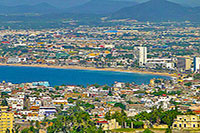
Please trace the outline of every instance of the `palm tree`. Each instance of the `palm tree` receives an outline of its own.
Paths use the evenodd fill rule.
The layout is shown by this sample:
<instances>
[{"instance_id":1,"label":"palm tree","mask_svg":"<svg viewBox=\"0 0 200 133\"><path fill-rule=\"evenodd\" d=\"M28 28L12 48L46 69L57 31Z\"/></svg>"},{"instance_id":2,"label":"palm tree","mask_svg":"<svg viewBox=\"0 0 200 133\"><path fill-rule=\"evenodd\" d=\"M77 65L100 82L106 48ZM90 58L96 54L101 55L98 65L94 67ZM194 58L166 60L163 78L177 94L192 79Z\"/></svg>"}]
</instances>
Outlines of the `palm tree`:
<instances>
[{"instance_id":1,"label":"palm tree","mask_svg":"<svg viewBox=\"0 0 200 133\"><path fill-rule=\"evenodd\" d=\"M6 133L10 133L10 131L7 127Z\"/></svg>"},{"instance_id":2,"label":"palm tree","mask_svg":"<svg viewBox=\"0 0 200 133\"><path fill-rule=\"evenodd\" d=\"M19 133L19 131L21 127L20 125L14 125L13 129L12 130L13 133Z\"/></svg>"}]
</instances>

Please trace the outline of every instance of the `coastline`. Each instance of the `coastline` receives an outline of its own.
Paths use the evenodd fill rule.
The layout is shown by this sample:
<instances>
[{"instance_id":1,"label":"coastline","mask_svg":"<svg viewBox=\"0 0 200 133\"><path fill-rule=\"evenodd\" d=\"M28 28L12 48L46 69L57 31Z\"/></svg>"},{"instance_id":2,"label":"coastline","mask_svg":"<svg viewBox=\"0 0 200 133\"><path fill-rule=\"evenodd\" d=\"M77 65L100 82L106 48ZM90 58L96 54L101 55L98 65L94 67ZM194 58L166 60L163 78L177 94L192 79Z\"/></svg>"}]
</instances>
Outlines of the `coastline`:
<instances>
[{"instance_id":1,"label":"coastline","mask_svg":"<svg viewBox=\"0 0 200 133\"><path fill-rule=\"evenodd\" d=\"M11 66L26 67L33 67L48 68L66 69L70 69L85 70L103 71L107 71L120 72L137 73L144 74L157 75L164 76L173 77L177 77L173 74L166 73L154 72L145 71L133 70L124 70L116 68L101 68L89 67L73 66L61 66L47 65L43 64L39 65L35 64L31 65L23 64L6 64L0 63L0 66Z\"/></svg>"}]
</instances>

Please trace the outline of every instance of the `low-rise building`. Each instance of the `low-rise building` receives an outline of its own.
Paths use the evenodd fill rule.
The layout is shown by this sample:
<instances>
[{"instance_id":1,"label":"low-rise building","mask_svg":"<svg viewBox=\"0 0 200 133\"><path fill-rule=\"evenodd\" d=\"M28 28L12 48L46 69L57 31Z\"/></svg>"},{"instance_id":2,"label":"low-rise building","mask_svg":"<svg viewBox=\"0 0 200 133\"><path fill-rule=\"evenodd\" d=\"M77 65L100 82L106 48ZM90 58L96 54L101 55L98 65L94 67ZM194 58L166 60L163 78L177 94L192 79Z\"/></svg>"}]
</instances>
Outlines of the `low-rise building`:
<instances>
[{"instance_id":1,"label":"low-rise building","mask_svg":"<svg viewBox=\"0 0 200 133\"><path fill-rule=\"evenodd\" d=\"M117 121L115 120L117 119L111 119L113 120L105 121L97 121L97 125L101 126L100 125L103 127L103 130L110 130L117 129L121 128L121 127Z\"/></svg>"},{"instance_id":2,"label":"low-rise building","mask_svg":"<svg viewBox=\"0 0 200 133\"><path fill-rule=\"evenodd\" d=\"M199 116L193 115L178 115L176 119L174 121L172 127L174 129L200 129L200 120Z\"/></svg>"}]
</instances>

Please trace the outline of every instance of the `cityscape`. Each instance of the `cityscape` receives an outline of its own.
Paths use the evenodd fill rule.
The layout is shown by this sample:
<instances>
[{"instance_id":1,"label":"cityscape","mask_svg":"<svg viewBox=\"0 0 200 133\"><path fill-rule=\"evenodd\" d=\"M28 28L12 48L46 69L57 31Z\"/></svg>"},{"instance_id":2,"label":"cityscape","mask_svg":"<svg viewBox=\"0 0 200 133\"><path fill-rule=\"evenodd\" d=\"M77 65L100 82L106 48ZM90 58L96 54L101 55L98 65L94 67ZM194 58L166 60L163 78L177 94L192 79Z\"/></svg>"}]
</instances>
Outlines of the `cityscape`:
<instances>
[{"instance_id":1,"label":"cityscape","mask_svg":"<svg viewBox=\"0 0 200 133\"><path fill-rule=\"evenodd\" d=\"M180 2L175 0L146 0L142 1L132 0L127 1L125 0L88 0L78 1L80 0L68 1L62 0L59 2L48 0L38 0L30 4L27 0L19 1L15 0L8 2L0 1L0 45L0 91L1 95L0 102L0 133L200 133L200 14L200 2L184 0Z\"/></svg>"}]
</instances>

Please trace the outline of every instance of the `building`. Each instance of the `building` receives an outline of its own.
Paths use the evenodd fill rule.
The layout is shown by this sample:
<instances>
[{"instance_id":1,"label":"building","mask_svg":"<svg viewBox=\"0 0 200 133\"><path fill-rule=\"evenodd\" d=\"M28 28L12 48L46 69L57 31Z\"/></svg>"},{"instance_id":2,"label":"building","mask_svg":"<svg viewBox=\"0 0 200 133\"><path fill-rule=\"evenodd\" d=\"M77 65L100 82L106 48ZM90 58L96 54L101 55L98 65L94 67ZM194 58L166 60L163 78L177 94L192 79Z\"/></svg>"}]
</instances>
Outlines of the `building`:
<instances>
[{"instance_id":1,"label":"building","mask_svg":"<svg viewBox=\"0 0 200 133\"><path fill-rule=\"evenodd\" d=\"M21 58L17 56L15 57L9 57L7 60L8 65L9 64L16 63L24 62L28 59L24 58Z\"/></svg>"},{"instance_id":2,"label":"building","mask_svg":"<svg viewBox=\"0 0 200 133\"><path fill-rule=\"evenodd\" d=\"M11 133L13 128L14 114L10 112L7 112L7 108L9 107L6 106L1 106L0 121L0 132L3 133L4 133L8 130L10 130Z\"/></svg>"},{"instance_id":3,"label":"building","mask_svg":"<svg viewBox=\"0 0 200 133\"><path fill-rule=\"evenodd\" d=\"M190 58L186 57L180 57L178 58L177 59L177 69L181 71L187 71L191 70L192 60Z\"/></svg>"},{"instance_id":4,"label":"building","mask_svg":"<svg viewBox=\"0 0 200 133\"><path fill-rule=\"evenodd\" d=\"M68 101L66 100L53 100L52 102L54 106L56 106L67 105L68 103Z\"/></svg>"},{"instance_id":5,"label":"building","mask_svg":"<svg viewBox=\"0 0 200 133\"><path fill-rule=\"evenodd\" d=\"M199 116L193 115L178 115L176 119L174 121L172 125L172 128L175 129L200 129L200 120Z\"/></svg>"},{"instance_id":6,"label":"building","mask_svg":"<svg viewBox=\"0 0 200 133\"><path fill-rule=\"evenodd\" d=\"M44 115L48 117L48 116L53 115L57 112L56 109L56 107L40 107L39 112L39 114Z\"/></svg>"},{"instance_id":7,"label":"building","mask_svg":"<svg viewBox=\"0 0 200 133\"><path fill-rule=\"evenodd\" d=\"M113 120L105 121L97 121L97 126L100 126L101 125L104 131L105 130L110 130L117 129L121 128L121 127L117 121L115 120L117 119L111 119Z\"/></svg>"},{"instance_id":8,"label":"building","mask_svg":"<svg viewBox=\"0 0 200 133\"><path fill-rule=\"evenodd\" d=\"M200 57L194 57L194 72L198 72L200 69Z\"/></svg>"},{"instance_id":9,"label":"building","mask_svg":"<svg viewBox=\"0 0 200 133\"><path fill-rule=\"evenodd\" d=\"M146 67L151 68L156 68L169 69L173 70L175 67L173 59L174 60L173 58L150 58L152 59L147 59L146 63Z\"/></svg>"},{"instance_id":10,"label":"building","mask_svg":"<svg viewBox=\"0 0 200 133\"><path fill-rule=\"evenodd\" d=\"M10 57L9 59L8 57L7 63L10 64L15 63L19 63L20 61L18 57Z\"/></svg>"},{"instance_id":11,"label":"building","mask_svg":"<svg viewBox=\"0 0 200 133\"><path fill-rule=\"evenodd\" d=\"M32 85L35 86L42 86L49 87L50 86L49 82L45 81L43 82L33 82Z\"/></svg>"},{"instance_id":12,"label":"building","mask_svg":"<svg viewBox=\"0 0 200 133\"><path fill-rule=\"evenodd\" d=\"M147 48L145 47L135 47L135 54L138 60L139 66L144 66L146 64L147 60Z\"/></svg>"}]
</instances>

